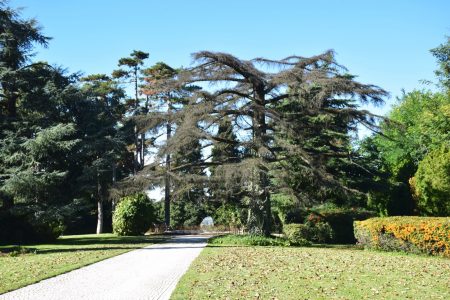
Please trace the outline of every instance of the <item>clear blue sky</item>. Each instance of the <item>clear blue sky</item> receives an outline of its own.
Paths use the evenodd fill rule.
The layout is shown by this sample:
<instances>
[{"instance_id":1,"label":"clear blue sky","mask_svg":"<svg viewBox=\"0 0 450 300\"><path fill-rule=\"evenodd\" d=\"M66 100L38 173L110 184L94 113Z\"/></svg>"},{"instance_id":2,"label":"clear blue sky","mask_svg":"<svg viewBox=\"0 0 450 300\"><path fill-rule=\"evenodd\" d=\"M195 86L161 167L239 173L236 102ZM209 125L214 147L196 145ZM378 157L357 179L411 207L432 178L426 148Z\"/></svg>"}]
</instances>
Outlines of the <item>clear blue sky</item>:
<instances>
[{"instance_id":1,"label":"clear blue sky","mask_svg":"<svg viewBox=\"0 0 450 300\"><path fill-rule=\"evenodd\" d=\"M118 59L127 55L134 49L150 52L149 65L161 60L175 67L191 65L190 54L200 50L207 50L228 52L245 59L257 57L280 58L294 54L308 56L333 48L337 53L337 61L349 69L350 73L358 75L360 81L378 85L389 91L392 95L384 108L374 111L384 113L403 89L407 91L421 87L418 80L425 79L432 80L436 62L428 51L444 41L446 35L450 35L450 0L341 0L297 1L229 0L225 1L177 0L154 1L144 0L9 0L12 7L24 7L23 16L36 17L43 27L43 32L53 38L48 49L39 49L36 58L67 67L71 72L80 71L86 74L95 73L110 73L116 66Z\"/></svg>"}]
</instances>

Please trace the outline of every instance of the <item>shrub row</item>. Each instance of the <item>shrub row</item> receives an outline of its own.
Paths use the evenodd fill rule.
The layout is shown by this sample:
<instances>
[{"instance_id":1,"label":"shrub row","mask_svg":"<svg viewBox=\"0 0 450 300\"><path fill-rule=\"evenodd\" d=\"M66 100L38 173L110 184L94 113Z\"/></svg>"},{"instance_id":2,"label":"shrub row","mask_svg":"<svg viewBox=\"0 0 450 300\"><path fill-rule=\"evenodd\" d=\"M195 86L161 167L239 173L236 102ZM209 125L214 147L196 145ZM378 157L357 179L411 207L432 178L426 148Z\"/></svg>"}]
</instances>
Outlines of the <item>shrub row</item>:
<instances>
[{"instance_id":1,"label":"shrub row","mask_svg":"<svg viewBox=\"0 0 450 300\"><path fill-rule=\"evenodd\" d=\"M403 251L415 253L424 253L443 256L450 257L450 217L387 217L385 218L374 218L363 221L355 221L355 236L360 244L370 249L386 250L391 251Z\"/></svg>"},{"instance_id":2,"label":"shrub row","mask_svg":"<svg viewBox=\"0 0 450 300\"><path fill-rule=\"evenodd\" d=\"M0 244L17 244L40 243L51 242L56 240L61 235L64 230L63 220L61 216L55 213L40 211L36 212L22 211L0 211Z\"/></svg>"},{"instance_id":3,"label":"shrub row","mask_svg":"<svg viewBox=\"0 0 450 300\"><path fill-rule=\"evenodd\" d=\"M313 209L313 211L307 219L307 222L311 222L315 217L318 222L324 222L328 223L331 227L333 231L333 238L332 242L340 244L352 244L356 243L353 225L354 221L364 220L373 217L375 217L375 213L361 208L351 208L329 207L331 208L317 209Z\"/></svg>"},{"instance_id":4,"label":"shrub row","mask_svg":"<svg viewBox=\"0 0 450 300\"><path fill-rule=\"evenodd\" d=\"M298 209L288 212L285 217L285 225L293 223L300 224L302 223L312 225L310 224L327 223L331 227L333 234L333 238L327 242L342 244L354 244L356 241L354 234L353 222L359 220L364 220L373 217L375 217L376 213L362 208L356 208L338 207L334 205L322 205L306 210L302 210Z\"/></svg>"},{"instance_id":5,"label":"shrub row","mask_svg":"<svg viewBox=\"0 0 450 300\"><path fill-rule=\"evenodd\" d=\"M239 246L308 246L311 244L305 240L301 240L294 242L288 239L281 238L277 237L268 237L257 235L251 235L247 234L241 235L228 234L228 235L219 236L209 239L208 244L213 245Z\"/></svg>"}]
</instances>

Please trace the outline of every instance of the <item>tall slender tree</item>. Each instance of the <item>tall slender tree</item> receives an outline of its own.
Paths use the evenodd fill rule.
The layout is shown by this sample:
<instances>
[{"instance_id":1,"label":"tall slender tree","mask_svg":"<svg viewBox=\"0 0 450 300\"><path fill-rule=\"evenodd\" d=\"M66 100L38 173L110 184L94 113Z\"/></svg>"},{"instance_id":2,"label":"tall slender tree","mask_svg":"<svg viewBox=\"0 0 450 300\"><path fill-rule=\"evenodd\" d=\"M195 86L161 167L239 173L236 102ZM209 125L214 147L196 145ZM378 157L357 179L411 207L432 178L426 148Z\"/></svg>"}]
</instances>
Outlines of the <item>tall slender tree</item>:
<instances>
[{"instance_id":1,"label":"tall slender tree","mask_svg":"<svg viewBox=\"0 0 450 300\"><path fill-rule=\"evenodd\" d=\"M124 97L124 92L113 79L103 74L96 74L82 78L83 83L82 90L86 98L86 105L82 115L81 122L77 125L83 136L82 147L80 152L83 153L83 160L85 164L83 173L79 180L84 187L83 189L94 197L97 203L97 234L102 233L104 225L104 205L108 195L108 189L117 180L117 162L122 160L126 154L126 140L123 135L118 126L119 122L123 121L125 111L125 107L122 101Z\"/></svg>"},{"instance_id":2,"label":"tall slender tree","mask_svg":"<svg viewBox=\"0 0 450 300\"><path fill-rule=\"evenodd\" d=\"M127 101L128 107L128 111L133 117L144 113L148 110L147 103L144 99L144 105L140 102L143 102L140 96L141 73L145 60L149 57L149 53L137 50L134 50L129 57L119 59L118 66L122 68L114 71L113 72L113 77L117 79L122 79L132 84L133 92L134 96ZM144 167L145 159L145 132L135 124L134 131L135 163L134 174L135 174Z\"/></svg>"},{"instance_id":3,"label":"tall slender tree","mask_svg":"<svg viewBox=\"0 0 450 300\"><path fill-rule=\"evenodd\" d=\"M173 113L180 101L179 94L174 88L174 83L178 71L163 62L158 62L153 66L144 70L146 84L142 88L143 93L149 97L153 98L157 103L152 110L155 112L164 114L164 118L156 118L164 123L155 123L154 130L158 132L165 129L165 137L167 141L171 138L174 127L172 116ZM171 167L171 154L167 153L164 158L165 162L164 187L164 221L166 229L170 228L171 185L170 171ZM160 126L164 127L158 130Z\"/></svg>"}]
</instances>

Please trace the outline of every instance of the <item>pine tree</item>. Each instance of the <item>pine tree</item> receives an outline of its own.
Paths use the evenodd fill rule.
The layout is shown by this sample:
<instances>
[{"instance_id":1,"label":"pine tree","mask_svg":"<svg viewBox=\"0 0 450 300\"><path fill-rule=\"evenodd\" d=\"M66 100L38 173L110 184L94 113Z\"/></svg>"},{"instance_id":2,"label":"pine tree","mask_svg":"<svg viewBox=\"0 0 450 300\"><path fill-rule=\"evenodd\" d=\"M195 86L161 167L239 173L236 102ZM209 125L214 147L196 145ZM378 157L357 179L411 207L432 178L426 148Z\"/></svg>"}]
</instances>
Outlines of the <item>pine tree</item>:
<instances>
[{"instance_id":1,"label":"pine tree","mask_svg":"<svg viewBox=\"0 0 450 300\"><path fill-rule=\"evenodd\" d=\"M118 127L118 123L124 120L125 107L121 100L124 98L124 91L109 77L103 74L97 74L88 76L81 79L84 83L82 90L86 98L85 103L78 126L78 130L82 140L80 151L81 155L80 160L84 162L83 173L77 180L81 185L81 190L85 192L85 197L91 197L95 199L97 203L97 234L103 233L104 213L104 205L108 196L108 190L117 179L117 168L118 162L124 159L127 155L126 146L126 140L122 134Z\"/></svg>"},{"instance_id":2,"label":"pine tree","mask_svg":"<svg viewBox=\"0 0 450 300\"><path fill-rule=\"evenodd\" d=\"M112 75L113 78L120 79L132 84L134 94L132 98L128 99L127 103L128 109L128 113L132 116L137 116L148 111L148 101L144 101L144 106L142 106L142 100L139 96L140 86L142 78L141 74L144 62L150 55L144 51L134 50L129 57L119 59L118 66L123 68L113 71ZM135 154L134 165L134 174L135 174L144 167L145 159L145 131L136 125L134 127L134 150Z\"/></svg>"}]
</instances>

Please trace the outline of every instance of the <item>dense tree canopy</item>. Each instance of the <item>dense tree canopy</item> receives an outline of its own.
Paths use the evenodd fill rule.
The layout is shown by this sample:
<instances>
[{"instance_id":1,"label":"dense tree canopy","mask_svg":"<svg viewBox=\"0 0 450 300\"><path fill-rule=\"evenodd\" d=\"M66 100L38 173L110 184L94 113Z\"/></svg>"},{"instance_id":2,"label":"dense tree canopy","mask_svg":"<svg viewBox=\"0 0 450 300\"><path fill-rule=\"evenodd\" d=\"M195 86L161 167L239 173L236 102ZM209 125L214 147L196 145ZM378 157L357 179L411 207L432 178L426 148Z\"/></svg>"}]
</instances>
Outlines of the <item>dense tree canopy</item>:
<instances>
[{"instance_id":1,"label":"dense tree canopy","mask_svg":"<svg viewBox=\"0 0 450 300\"><path fill-rule=\"evenodd\" d=\"M377 163L382 175L378 174L372 178L377 184L377 190L372 190L371 199L372 204L385 214L408 214L445 215L448 202L442 195L436 197L433 180L430 172L437 172L433 175L442 174L442 170L435 169L438 162L433 160L444 160L445 156L439 150L448 147L450 139L450 97L448 83L448 59L449 39L446 43L432 50L432 54L437 58L439 67L437 73L441 90L437 92L417 90L404 94L388 115L390 122L382 122L381 127L381 135L368 138L364 144L371 146L360 149L367 155L371 156Z\"/></svg>"},{"instance_id":2,"label":"dense tree canopy","mask_svg":"<svg viewBox=\"0 0 450 300\"><path fill-rule=\"evenodd\" d=\"M448 150L450 138L449 40L431 51L438 63L439 91L417 90L404 94L385 118L360 109L360 104L382 104L387 92L377 86L361 83L335 60L333 50L312 57L292 56L279 60L259 58L245 60L226 53L203 51L194 54L194 65L189 68L174 68L163 62L147 67L148 52L137 50L118 60L119 69L109 74L69 74L59 67L33 60L34 46L47 46L49 41L35 20L22 18L19 12L0 1L0 218L21 226L5 235L0 227L0 237L16 240L37 232L28 230L35 227L55 238L67 226L69 232L93 231L97 215L97 233L110 229L112 215L118 200L160 187L164 189L163 216L153 222L164 224L166 228L198 225L204 217L211 215L222 225L244 227L251 233L268 235L286 219L303 221L304 216L299 210L319 204L329 204L337 210L365 206L383 215L419 214L440 216L449 214ZM378 133L359 142L354 138L361 125Z\"/></svg>"},{"instance_id":3,"label":"dense tree canopy","mask_svg":"<svg viewBox=\"0 0 450 300\"><path fill-rule=\"evenodd\" d=\"M332 51L314 57L306 58L295 56L277 61L262 59L256 59L249 61L241 60L231 55L222 53L202 52L195 54L197 65L183 74L180 80L182 84L207 82L218 87L213 91L200 90L192 94L190 102L181 113L183 122L173 139L168 141L168 149L175 151L186 145L186 141L190 138L202 139L210 143L232 143L236 142L220 138L213 132L223 118L229 118L233 126L233 130L240 135L238 146L246 149L247 158L238 163L233 163L230 156L219 164L229 166L231 173L241 173L243 192L250 197L248 226L252 232L269 233L271 224L271 210L270 199L271 187L269 171L273 163L282 161L295 155L301 162L301 167L322 182L341 185L324 167L322 162L323 154L296 141L304 142L311 131L304 129L298 120L306 117L329 118L336 116L344 116L354 130L358 122L373 126L373 118L368 112L358 110L348 102L356 101L381 103L386 92L377 87L356 82L353 77L342 73L343 68L336 63ZM289 100L297 105L294 109L286 111L279 109L280 104ZM217 164L218 163L205 161L198 168ZM314 123L310 122L311 127L324 133L327 128L314 127ZM264 70L270 67L276 68L274 72ZM333 107L330 103L335 101L341 104Z\"/></svg>"}]
</instances>

